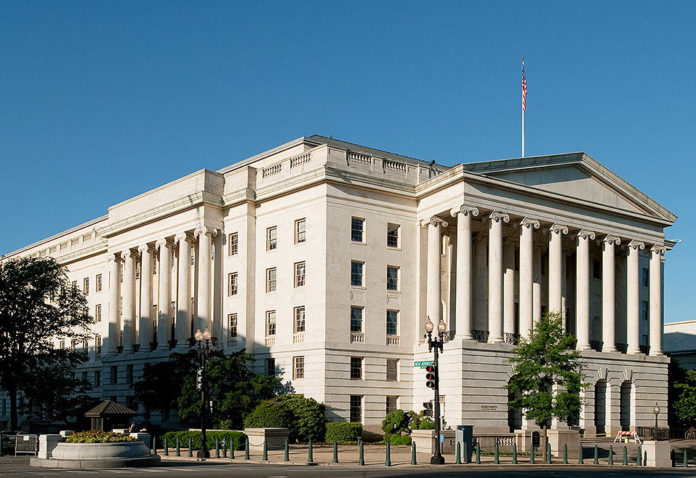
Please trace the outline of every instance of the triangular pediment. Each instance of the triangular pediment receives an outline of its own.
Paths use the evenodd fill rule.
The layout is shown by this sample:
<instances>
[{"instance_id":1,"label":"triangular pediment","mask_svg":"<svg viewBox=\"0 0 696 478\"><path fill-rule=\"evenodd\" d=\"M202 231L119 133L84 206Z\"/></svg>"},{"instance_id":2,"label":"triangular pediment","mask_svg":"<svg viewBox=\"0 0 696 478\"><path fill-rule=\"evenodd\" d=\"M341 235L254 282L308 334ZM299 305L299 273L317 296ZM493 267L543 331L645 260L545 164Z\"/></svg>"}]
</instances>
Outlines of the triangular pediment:
<instances>
[{"instance_id":1,"label":"triangular pediment","mask_svg":"<svg viewBox=\"0 0 696 478\"><path fill-rule=\"evenodd\" d=\"M676 219L674 215L643 193L584 153L573 153L563 155L523 158L518 159L465 164L465 168L469 171L571 198L589 203L672 222Z\"/></svg>"}]
</instances>

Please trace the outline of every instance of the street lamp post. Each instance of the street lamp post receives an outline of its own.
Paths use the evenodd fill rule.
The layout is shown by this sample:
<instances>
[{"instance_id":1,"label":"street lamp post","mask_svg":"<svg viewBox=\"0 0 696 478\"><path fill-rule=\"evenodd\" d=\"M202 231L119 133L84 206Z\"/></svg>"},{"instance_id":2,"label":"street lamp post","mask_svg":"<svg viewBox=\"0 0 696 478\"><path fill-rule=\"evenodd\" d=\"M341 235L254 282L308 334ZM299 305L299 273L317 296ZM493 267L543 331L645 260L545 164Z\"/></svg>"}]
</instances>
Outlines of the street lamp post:
<instances>
[{"instance_id":1,"label":"street lamp post","mask_svg":"<svg viewBox=\"0 0 696 478\"><path fill-rule=\"evenodd\" d=\"M209 457L209 453L207 447L206 435L207 393L206 368L211 349L210 348L211 335L207 327L203 333L198 329L196 330L195 339L198 344L198 352L200 363L199 375L197 377L197 385L199 385L201 394L201 408L200 412L201 422L201 437L202 443L201 448L198 452L198 458L204 460Z\"/></svg>"},{"instance_id":2,"label":"street lamp post","mask_svg":"<svg viewBox=\"0 0 696 478\"><path fill-rule=\"evenodd\" d=\"M657 440L658 426L658 416L660 412L660 408L656 401L654 408L653 407L653 412L655 415L655 424L654 439Z\"/></svg>"},{"instance_id":3,"label":"street lamp post","mask_svg":"<svg viewBox=\"0 0 696 478\"><path fill-rule=\"evenodd\" d=\"M430 461L431 464L444 464L444 458L441 453L440 442L441 425L440 410L439 381L438 367L439 353L443 353L444 336L446 329L446 325L443 320L440 320L437 326L437 335L433 340L432 333L435 326L428 316L425 327L429 352L433 352L434 356L433 358L434 374L434 383L432 387L434 391L433 416L435 423L435 449Z\"/></svg>"}]
</instances>

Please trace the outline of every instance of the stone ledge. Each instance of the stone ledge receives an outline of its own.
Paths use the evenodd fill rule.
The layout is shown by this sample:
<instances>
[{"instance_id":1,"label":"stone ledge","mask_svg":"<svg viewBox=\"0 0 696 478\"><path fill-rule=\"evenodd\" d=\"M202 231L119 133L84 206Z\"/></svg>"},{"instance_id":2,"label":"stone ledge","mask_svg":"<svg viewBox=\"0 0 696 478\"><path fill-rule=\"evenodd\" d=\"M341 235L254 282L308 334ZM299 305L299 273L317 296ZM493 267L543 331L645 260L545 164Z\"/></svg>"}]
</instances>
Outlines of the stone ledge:
<instances>
[{"instance_id":1,"label":"stone ledge","mask_svg":"<svg viewBox=\"0 0 696 478\"><path fill-rule=\"evenodd\" d=\"M157 456L147 456L149 457L131 458L121 458L83 459L57 459L53 458L49 459L30 458L30 466L57 468L86 469L105 469L135 467L141 467L160 466L161 462L161 457Z\"/></svg>"}]
</instances>

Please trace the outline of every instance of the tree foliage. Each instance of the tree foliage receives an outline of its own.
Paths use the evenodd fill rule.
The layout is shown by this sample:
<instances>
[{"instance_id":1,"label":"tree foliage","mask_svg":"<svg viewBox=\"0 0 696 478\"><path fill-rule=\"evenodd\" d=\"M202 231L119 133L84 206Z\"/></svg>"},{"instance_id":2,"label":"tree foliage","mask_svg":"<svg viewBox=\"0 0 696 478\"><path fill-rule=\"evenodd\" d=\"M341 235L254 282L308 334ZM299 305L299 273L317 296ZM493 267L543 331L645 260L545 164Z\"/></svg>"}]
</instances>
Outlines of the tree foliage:
<instances>
[{"instance_id":1,"label":"tree foliage","mask_svg":"<svg viewBox=\"0 0 696 478\"><path fill-rule=\"evenodd\" d=\"M563 333L562 318L557 314L547 314L537 321L528 338L522 338L512 351L513 355L509 360L513 366L513 375L506 387L514 398L508 405L515 409L521 409L528 420L533 421L545 428L547 423L553 418L564 420L570 417L579 417L581 404L580 391L584 386L582 382L582 366L579 352L575 350L576 338Z\"/></svg>"},{"instance_id":2,"label":"tree foliage","mask_svg":"<svg viewBox=\"0 0 696 478\"><path fill-rule=\"evenodd\" d=\"M20 258L0 261L0 386L10 394L11 428L17 429L17 394L21 393L34 411L46 418L53 418L62 414L58 407L64 407L67 399L75 402L74 393L84 391L83 383L71 377L71 370L85 359L85 355L67 348L63 350L54 347L54 339L61 336L67 345L73 340L80 342L89 336L88 325L92 322L84 295L69 282L64 268L52 258Z\"/></svg>"},{"instance_id":3,"label":"tree foliage","mask_svg":"<svg viewBox=\"0 0 696 478\"><path fill-rule=\"evenodd\" d=\"M670 387L669 391L670 399L670 425L684 428L688 428L692 426L696 426L696 370L684 370L673 358L669 368L669 379Z\"/></svg>"},{"instance_id":4,"label":"tree foliage","mask_svg":"<svg viewBox=\"0 0 696 478\"><path fill-rule=\"evenodd\" d=\"M294 442L320 441L324 439L325 429L325 406L311 398L307 398L300 394L285 394L262 402L246 417L244 424L246 428L263 427L273 427L288 428L290 435L289 439Z\"/></svg>"},{"instance_id":5,"label":"tree foliage","mask_svg":"<svg viewBox=\"0 0 696 478\"><path fill-rule=\"evenodd\" d=\"M208 389L208 399L213 402L212 411L207 417L209 424L216 428L227 429L242 429L244 417L250 412L263 400L275 396L282 385L277 377L255 374L250 370L250 356L241 352L225 355L220 351L214 351L208 361L206 374ZM159 410L165 412L171 409L177 409L179 417L185 422L197 424L200 419L201 394L196 387L196 371L199 365L197 350L193 349L184 354L172 354L168 361L152 364L145 368L143 380L134 384L136 399L143 404L148 411Z\"/></svg>"}]
</instances>

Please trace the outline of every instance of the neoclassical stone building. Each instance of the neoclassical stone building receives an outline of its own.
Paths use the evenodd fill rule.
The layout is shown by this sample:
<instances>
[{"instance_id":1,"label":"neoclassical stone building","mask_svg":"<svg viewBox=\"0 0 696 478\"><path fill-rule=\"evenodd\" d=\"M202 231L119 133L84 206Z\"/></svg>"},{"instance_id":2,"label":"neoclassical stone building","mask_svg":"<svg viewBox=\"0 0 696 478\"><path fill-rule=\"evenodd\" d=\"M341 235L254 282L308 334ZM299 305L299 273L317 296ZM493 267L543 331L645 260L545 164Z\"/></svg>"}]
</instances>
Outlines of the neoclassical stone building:
<instances>
[{"instance_id":1,"label":"neoclassical stone building","mask_svg":"<svg viewBox=\"0 0 696 478\"><path fill-rule=\"evenodd\" d=\"M426 317L445 320L449 330L440 370L446 424L473 424L478 432L500 433L528 425L507 409L506 385L512 369L507 362L513 342L548 310L562 313L567 330L577 336L588 386L582 415L571 419L590 436L653 423L655 401L666 411L668 358L661 354L663 253L672 246L663 232L677 217L584 153L575 153L444 166L319 136L298 139L215 172L204 169L111 207L106 215L5 256L53 256L66 266L75 285L84 290L95 318L94 339L85 344L66 344L57 337L56 346L88 347L90 359L79 372L94 382L95 395L132 405L132 383L138 380L145 364L165 359L173 351L187 350L194 330L209 328L225 353L245 349L254 356L258 372L278 374L296 390L326 403L330 420L360 420L367 426L377 426L391 408L418 409L433 396L425 386L424 372L413 363L430 358L422 336Z\"/></svg>"}]
</instances>

